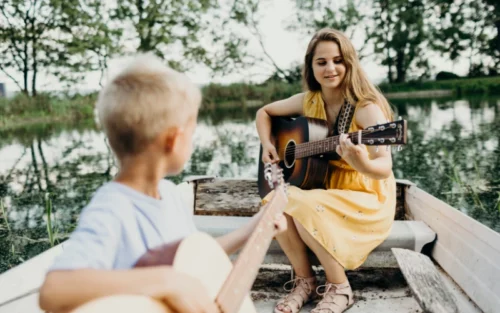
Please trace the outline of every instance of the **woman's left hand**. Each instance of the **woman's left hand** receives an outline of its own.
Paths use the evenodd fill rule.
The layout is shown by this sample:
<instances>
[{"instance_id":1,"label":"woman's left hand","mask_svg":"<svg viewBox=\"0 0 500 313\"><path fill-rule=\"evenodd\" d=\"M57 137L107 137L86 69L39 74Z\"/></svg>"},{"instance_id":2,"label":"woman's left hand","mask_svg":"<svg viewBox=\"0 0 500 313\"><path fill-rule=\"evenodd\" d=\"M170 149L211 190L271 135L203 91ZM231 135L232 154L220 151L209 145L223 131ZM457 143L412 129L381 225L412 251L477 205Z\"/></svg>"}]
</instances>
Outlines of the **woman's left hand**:
<instances>
[{"instance_id":1,"label":"woman's left hand","mask_svg":"<svg viewBox=\"0 0 500 313\"><path fill-rule=\"evenodd\" d=\"M336 151L351 167L359 172L363 173L369 160L368 152L365 145L354 145L350 139L348 138L347 134L341 134L339 138L339 144L336 149Z\"/></svg>"}]
</instances>

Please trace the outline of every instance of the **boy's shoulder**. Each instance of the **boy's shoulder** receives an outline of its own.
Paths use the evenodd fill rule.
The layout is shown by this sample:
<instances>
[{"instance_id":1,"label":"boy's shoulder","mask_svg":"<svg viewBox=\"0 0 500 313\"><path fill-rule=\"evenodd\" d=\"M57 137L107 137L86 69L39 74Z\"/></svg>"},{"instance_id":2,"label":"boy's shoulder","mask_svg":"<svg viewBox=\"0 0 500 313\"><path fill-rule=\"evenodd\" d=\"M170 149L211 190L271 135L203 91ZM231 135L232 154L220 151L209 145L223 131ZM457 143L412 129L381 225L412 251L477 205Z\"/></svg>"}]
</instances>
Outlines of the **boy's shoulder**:
<instances>
[{"instance_id":1,"label":"boy's shoulder","mask_svg":"<svg viewBox=\"0 0 500 313\"><path fill-rule=\"evenodd\" d=\"M87 212L97 210L104 210L114 215L121 216L126 212L127 208L133 209L133 205L131 200L124 191L120 188L119 184L112 182L108 182L103 185L96 190L89 202L85 207L81 214Z\"/></svg>"}]
</instances>

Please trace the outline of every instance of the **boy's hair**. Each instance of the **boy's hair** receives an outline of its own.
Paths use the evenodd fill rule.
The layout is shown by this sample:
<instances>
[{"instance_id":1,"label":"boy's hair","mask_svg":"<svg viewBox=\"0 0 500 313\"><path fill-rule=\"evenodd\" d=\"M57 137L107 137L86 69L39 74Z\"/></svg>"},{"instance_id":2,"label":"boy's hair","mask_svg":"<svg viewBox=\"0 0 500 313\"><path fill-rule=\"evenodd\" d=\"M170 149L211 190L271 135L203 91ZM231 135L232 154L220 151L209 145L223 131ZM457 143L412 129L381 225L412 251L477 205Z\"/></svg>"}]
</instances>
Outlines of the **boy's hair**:
<instances>
[{"instance_id":1,"label":"boy's hair","mask_svg":"<svg viewBox=\"0 0 500 313\"><path fill-rule=\"evenodd\" d=\"M99 121L107 136L111 147L118 157L135 154L143 148L169 127L182 126L196 113L201 102L201 90L191 82L185 75L174 70L165 65L158 57L148 53L136 56L131 64L115 77L100 91L96 106Z\"/></svg>"}]
</instances>

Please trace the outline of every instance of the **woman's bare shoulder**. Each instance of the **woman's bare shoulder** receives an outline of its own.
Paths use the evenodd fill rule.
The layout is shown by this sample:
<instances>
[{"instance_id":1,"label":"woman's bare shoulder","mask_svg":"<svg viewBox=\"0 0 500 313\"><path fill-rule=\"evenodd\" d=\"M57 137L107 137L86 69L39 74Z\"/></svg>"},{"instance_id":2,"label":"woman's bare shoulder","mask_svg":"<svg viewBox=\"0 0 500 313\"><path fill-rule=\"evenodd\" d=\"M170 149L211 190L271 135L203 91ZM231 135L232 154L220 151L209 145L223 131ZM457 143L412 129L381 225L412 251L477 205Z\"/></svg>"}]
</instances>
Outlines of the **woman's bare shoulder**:
<instances>
[{"instance_id":1,"label":"woman's bare shoulder","mask_svg":"<svg viewBox=\"0 0 500 313\"><path fill-rule=\"evenodd\" d=\"M303 104L306 93L299 93L292 96L288 98L276 101L266 105L262 108L271 116L280 116L299 115L303 115Z\"/></svg>"},{"instance_id":2,"label":"woman's bare shoulder","mask_svg":"<svg viewBox=\"0 0 500 313\"><path fill-rule=\"evenodd\" d=\"M385 115L379 105L372 102L367 102L369 103L359 104L359 108L356 108L355 117L357 124L363 128L366 128L377 124L386 123L386 119Z\"/></svg>"}]
</instances>

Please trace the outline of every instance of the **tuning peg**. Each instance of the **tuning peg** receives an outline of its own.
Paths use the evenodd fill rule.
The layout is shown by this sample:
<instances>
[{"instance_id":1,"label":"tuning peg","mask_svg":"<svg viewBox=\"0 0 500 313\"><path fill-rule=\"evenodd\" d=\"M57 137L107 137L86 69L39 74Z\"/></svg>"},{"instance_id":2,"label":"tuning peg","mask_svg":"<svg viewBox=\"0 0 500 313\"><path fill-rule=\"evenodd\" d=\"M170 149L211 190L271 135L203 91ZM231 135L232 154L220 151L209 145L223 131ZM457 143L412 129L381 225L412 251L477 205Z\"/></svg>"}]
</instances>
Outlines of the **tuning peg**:
<instances>
[{"instance_id":1,"label":"tuning peg","mask_svg":"<svg viewBox=\"0 0 500 313\"><path fill-rule=\"evenodd\" d=\"M402 120L402 117L400 116L398 116L398 120Z\"/></svg>"}]
</instances>

